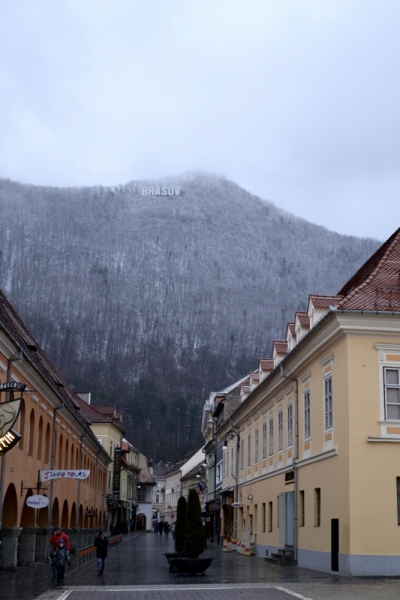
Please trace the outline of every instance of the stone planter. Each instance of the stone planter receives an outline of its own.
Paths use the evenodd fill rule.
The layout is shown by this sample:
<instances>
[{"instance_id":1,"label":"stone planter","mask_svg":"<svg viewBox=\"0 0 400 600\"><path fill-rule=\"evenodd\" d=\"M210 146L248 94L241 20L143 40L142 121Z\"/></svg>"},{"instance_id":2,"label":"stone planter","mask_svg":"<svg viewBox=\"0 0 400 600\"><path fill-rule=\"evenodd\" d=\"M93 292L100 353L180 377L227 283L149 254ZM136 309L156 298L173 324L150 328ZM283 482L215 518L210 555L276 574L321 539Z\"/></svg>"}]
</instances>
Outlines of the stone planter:
<instances>
[{"instance_id":1,"label":"stone planter","mask_svg":"<svg viewBox=\"0 0 400 600\"><path fill-rule=\"evenodd\" d=\"M2 564L1 566L3 570L16 570L17 566L17 562L18 540L19 536L22 531L22 527L14 527L10 528L2 528Z\"/></svg>"},{"instance_id":2,"label":"stone planter","mask_svg":"<svg viewBox=\"0 0 400 600\"><path fill-rule=\"evenodd\" d=\"M36 540L37 534L39 530L38 527L24 527L21 532L18 539L18 564L22 566L33 566L35 562L36 552Z\"/></svg>"},{"instance_id":3,"label":"stone planter","mask_svg":"<svg viewBox=\"0 0 400 600\"><path fill-rule=\"evenodd\" d=\"M204 575L206 570L208 569L212 562L213 558L198 558L194 559L190 558L177 558L170 561L173 565L182 575L186 573L189 574L195 574L200 573Z\"/></svg>"}]
</instances>

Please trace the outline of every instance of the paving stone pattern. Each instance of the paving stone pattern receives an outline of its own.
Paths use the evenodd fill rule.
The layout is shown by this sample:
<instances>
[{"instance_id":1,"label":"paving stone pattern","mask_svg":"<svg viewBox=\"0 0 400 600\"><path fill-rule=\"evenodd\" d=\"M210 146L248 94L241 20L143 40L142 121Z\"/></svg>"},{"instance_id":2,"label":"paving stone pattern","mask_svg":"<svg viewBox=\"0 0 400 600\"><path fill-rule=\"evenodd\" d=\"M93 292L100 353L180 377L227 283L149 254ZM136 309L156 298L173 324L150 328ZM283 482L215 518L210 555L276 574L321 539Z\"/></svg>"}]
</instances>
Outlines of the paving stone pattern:
<instances>
[{"instance_id":1,"label":"paving stone pattern","mask_svg":"<svg viewBox=\"0 0 400 600\"><path fill-rule=\"evenodd\" d=\"M174 541L151 533L136 532L125 536L122 544L110 550L104 575L97 578L96 560L92 560L84 565L67 570L64 589L56 588L52 582L50 565L40 565L21 568L15 573L0 572L0 599L15 600L87 600L184 600L188 599L239 600L292 600L297 597L315 600L400 600L400 579L345 578L297 567L281 567L267 563L260 557L249 557L233 553L224 553L219 545L210 544L204 555L216 557L205 575L182 576L178 573L170 573L164 553L174 551Z\"/></svg>"}]
</instances>

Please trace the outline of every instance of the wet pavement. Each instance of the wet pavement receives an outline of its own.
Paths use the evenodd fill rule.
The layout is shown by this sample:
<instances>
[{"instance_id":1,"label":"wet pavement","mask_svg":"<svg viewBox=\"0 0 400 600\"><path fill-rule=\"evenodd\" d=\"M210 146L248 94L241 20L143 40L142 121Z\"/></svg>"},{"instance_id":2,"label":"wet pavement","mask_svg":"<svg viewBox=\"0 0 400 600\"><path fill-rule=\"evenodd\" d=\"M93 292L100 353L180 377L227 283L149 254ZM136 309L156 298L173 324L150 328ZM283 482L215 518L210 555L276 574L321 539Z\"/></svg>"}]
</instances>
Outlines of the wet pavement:
<instances>
[{"instance_id":1,"label":"wet pavement","mask_svg":"<svg viewBox=\"0 0 400 600\"><path fill-rule=\"evenodd\" d=\"M381 579L347 578L296 567L282 567L266 563L263 558L243 556L235 552L225 553L215 544L210 544L203 556L215 557L205 575L183 576L178 573L170 573L164 552L174 552L174 540L162 538L157 534L138 532L124 536L123 543L110 550L104 575L97 578L96 560L92 560L78 567L73 563L72 569L67 568L64 588L57 588L52 582L52 572L49 564L20 568L14 573L0 572L0 597L12 600L54 599L63 600L134 600L183 600L190 597L200 600L212 597L217 600L289 600L295 597L316 600L400 600L400 578Z\"/></svg>"}]
</instances>

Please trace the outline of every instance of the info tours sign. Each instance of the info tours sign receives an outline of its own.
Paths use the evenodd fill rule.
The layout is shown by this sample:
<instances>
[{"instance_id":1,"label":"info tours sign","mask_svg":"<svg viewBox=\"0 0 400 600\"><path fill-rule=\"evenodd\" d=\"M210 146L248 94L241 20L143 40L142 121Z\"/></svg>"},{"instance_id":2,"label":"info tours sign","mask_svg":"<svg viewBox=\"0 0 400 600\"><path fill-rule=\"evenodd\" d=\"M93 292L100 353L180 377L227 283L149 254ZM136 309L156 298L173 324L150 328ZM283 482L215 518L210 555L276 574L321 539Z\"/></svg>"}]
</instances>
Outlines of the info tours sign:
<instances>
[{"instance_id":1,"label":"info tours sign","mask_svg":"<svg viewBox=\"0 0 400 600\"><path fill-rule=\"evenodd\" d=\"M20 412L22 398L6 402L0 404L0 456L4 454L17 444L21 437L20 434L12 429L13 426L17 420ZM18 389L22 392L22 388L15 388L15 383L7 383L5 384L0 384L1 388L0 391L3 391L11 389ZM22 386L26 387L26 384L18 384ZM8 387L12 384L12 388Z\"/></svg>"},{"instance_id":2,"label":"info tours sign","mask_svg":"<svg viewBox=\"0 0 400 600\"><path fill-rule=\"evenodd\" d=\"M53 480L58 479L70 479L83 480L89 477L90 473L90 470L39 470L39 481L44 482Z\"/></svg>"}]
</instances>

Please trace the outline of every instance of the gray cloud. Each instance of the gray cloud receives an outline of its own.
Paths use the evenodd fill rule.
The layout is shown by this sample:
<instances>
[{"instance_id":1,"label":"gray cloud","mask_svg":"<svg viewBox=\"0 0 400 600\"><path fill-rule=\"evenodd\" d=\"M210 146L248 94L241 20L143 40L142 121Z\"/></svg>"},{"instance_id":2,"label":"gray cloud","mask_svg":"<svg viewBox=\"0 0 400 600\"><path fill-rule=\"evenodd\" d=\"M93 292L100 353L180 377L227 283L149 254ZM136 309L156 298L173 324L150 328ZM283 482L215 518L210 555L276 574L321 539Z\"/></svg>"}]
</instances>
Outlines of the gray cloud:
<instances>
[{"instance_id":1,"label":"gray cloud","mask_svg":"<svg viewBox=\"0 0 400 600\"><path fill-rule=\"evenodd\" d=\"M136 178L159 177L199 169L222 173L247 189L296 214L342 233L386 238L399 224L400 151L399 146L399 35L400 4L394 1L314 0L299 2L252 0L206 0L196 3L183 0L67 1L58 4L46 0L19 0L3 4L0 22L0 132L0 176L31 183L57 185L119 184Z\"/></svg>"}]
</instances>

